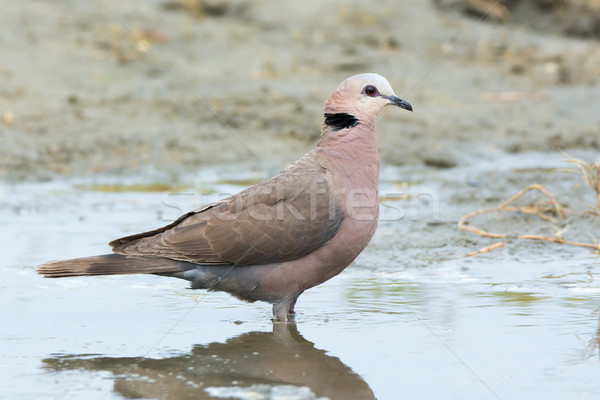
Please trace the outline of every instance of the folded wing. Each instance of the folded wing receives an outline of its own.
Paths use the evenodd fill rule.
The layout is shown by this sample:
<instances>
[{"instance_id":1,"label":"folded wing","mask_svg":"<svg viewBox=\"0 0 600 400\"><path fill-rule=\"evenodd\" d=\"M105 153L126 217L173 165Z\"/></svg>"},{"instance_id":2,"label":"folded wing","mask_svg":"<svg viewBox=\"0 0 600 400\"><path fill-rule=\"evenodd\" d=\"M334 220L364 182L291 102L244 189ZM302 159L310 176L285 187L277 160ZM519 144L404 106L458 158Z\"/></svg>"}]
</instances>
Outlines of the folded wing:
<instances>
[{"instance_id":1,"label":"folded wing","mask_svg":"<svg viewBox=\"0 0 600 400\"><path fill-rule=\"evenodd\" d=\"M224 200L216 202L181 217L173 223L157 230L121 238L110 243L115 253L137 256L156 256L202 264L229 265L257 265L298 259L322 246L336 234L344 217L336 205L335 196L331 190L331 178L325 169L310 170L288 169L273 177Z\"/></svg>"}]
</instances>

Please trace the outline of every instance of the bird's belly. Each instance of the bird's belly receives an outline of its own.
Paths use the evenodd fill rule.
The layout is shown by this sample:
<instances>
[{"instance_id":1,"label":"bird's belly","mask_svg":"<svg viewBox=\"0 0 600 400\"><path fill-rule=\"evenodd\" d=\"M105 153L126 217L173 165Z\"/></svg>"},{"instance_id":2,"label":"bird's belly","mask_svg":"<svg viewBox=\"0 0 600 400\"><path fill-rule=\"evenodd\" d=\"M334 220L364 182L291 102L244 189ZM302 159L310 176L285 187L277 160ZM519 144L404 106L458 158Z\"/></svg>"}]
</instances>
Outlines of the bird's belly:
<instances>
[{"instance_id":1,"label":"bird's belly","mask_svg":"<svg viewBox=\"0 0 600 400\"><path fill-rule=\"evenodd\" d=\"M337 234L329 241L327 245L315 252L315 267L324 279L320 279L311 286L321 283L340 273L345 268L360 254L369 243L375 232L377 225L377 216L373 216L373 218L360 220L348 218L344 220Z\"/></svg>"},{"instance_id":2,"label":"bird's belly","mask_svg":"<svg viewBox=\"0 0 600 400\"><path fill-rule=\"evenodd\" d=\"M337 275L353 261L367 245L375 232L377 224L377 216L373 218L357 220L349 218L344 220L337 234L322 247L297 260L265 266L257 272L262 275L259 279L262 287L265 291L282 298L299 294L305 290L320 284Z\"/></svg>"}]
</instances>

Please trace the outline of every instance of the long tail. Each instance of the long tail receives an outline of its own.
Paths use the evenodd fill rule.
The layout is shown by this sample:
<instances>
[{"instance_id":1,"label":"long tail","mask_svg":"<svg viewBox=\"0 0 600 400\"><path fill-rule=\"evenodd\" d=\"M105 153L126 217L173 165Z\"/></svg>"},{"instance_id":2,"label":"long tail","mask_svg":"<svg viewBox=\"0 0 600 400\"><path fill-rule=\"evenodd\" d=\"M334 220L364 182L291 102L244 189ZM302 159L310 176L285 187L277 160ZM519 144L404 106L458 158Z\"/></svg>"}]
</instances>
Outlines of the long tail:
<instances>
[{"instance_id":1,"label":"long tail","mask_svg":"<svg viewBox=\"0 0 600 400\"><path fill-rule=\"evenodd\" d=\"M167 274L181 272L187 268L180 268L177 264L188 264L164 258L138 258L116 254L103 255L59 261L51 261L38 266L37 273L49 278L73 277L78 276L115 275L126 274Z\"/></svg>"}]
</instances>

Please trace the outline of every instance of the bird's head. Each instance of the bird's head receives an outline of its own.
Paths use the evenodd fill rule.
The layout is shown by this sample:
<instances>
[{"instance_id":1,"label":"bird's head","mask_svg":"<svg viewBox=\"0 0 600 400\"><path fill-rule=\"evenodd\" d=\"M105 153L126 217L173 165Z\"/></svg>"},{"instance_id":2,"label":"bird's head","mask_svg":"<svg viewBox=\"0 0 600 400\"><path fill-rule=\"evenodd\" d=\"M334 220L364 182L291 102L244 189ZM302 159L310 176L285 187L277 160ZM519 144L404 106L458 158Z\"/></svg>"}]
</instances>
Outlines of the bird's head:
<instances>
[{"instance_id":1,"label":"bird's head","mask_svg":"<svg viewBox=\"0 0 600 400\"><path fill-rule=\"evenodd\" d=\"M325 114L350 114L358 119L365 118L374 119L378 114L382 108L388 105L393 105L407 110L412 111L412 106L407 102L396 96L390 84L383 76L373 73L366 73L352 76L343 81L337 88L325 104Z\"/></svg>"}]
</instances>

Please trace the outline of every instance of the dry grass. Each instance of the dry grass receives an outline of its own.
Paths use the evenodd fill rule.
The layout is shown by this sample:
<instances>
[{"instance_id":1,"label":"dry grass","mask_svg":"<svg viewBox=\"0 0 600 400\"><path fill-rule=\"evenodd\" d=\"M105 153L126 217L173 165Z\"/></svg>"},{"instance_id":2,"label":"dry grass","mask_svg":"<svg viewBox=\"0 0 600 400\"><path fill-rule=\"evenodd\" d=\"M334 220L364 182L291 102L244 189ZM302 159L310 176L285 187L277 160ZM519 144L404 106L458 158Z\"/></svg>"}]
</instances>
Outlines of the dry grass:
<instances>
[{"instance_id":1,"label":"dry grass","mask_svg":"<svg viewBox=\"0 0 600 400\"><path fill-rule=\"evenodd\" d=\"M582 182L595 192L595 202L591 204L588 204L592 211L591 212L597 216L600 216L600 161L590 164L569 155L563 152L568 158L561 160L575 166L575 169L566 168L559 171L574 173L580 175L580 178L578 182L574 187L574 191L578 189Z\"/></svg>"},{"instance_id":2,"label":"dry grass","mask_svg":"<svg viewBox=\"0 0 600 400\"><path fill-rule=\"evenodd\" d=\"M486 237L498 239L503 239L514 236L518 239L535 240L588 248L600 253L600 242L590 234L592 242L579 242L565 239L563 235L568 229L555 229L553 236L548 236L530 233L511 235L504 233L486 231L469 223L469 220L477 216L490 213L515 212L529 215L533 215L553 224L565 217L565 209L547 189L541 185L535 184L524 189L512 196L506 201L496 207L475 211L461 217L458 223L459 229L468 231ZM572 190L577 190L582 182L588 187L592 189L594 200L594 204L588 204L591 209L590 214L600 217L600 162L589 163L565 154L567 158L563 160L576 168L564 168L557 171L580 174L580 178ZM525 206L516 206L515 202L529 192L538 192L544 195L542 199ZM503 246L505 242L501 242L465 256L472 256L490 251Z\"/></svg>"}]
</instances>

